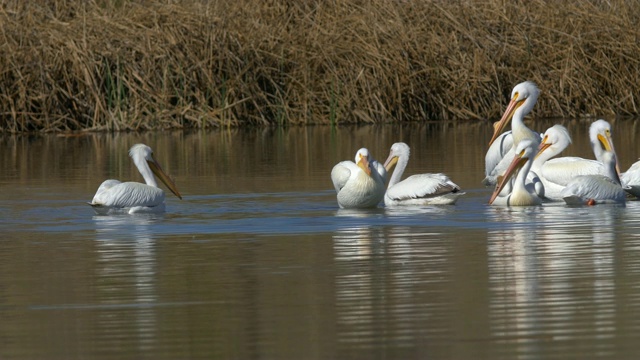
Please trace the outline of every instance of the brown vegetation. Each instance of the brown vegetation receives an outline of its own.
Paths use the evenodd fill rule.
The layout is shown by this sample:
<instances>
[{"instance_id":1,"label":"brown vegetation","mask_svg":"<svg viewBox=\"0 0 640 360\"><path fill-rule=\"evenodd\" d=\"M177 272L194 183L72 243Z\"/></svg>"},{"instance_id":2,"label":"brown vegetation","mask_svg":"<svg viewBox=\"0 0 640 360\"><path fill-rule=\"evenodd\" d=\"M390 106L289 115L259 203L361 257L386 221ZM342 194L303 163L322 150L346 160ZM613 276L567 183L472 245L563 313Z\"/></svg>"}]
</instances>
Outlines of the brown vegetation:
<instances>
[{"instance_id":1,"label":"brown vegetation","mask_svg":"<svg viewBox=\"0 0 640 360\"><path fill-rule=\"evenodd\" d=\"M500 115L513 85L526 79L535 81L543 91L534 116L638 115L636 103L640 73L640 8L635 1L616 0L606 1L414 1L410 0L332 1L296 0L239 0L129 1L5 0L0 7L0 132L149 129L282 124L301 124L495 118Z\"/></svg>"}]
</instances>

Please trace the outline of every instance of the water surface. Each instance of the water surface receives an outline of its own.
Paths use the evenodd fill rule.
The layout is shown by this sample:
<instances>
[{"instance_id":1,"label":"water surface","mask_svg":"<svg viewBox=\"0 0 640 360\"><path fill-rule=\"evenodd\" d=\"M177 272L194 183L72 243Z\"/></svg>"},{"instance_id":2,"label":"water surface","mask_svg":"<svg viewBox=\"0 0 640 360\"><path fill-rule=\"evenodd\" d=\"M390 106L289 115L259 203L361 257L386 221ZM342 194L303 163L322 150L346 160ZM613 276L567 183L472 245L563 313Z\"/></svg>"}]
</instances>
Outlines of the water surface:
<instances>
[{"instance_id":1,"label":"water surface","mask_svg":"<svg viewBox=\"0 0 640 360\"><path fill-rule=\"evenodd\" d=\"M633 358L640 350L636 340L640 325L640 202L633 201L624 206L568 207L564 205L514 209L487 206L491 190L480 185L484 169L484 152L492 129L489 123L460 123L329 128L325 127L132 134L0 137L0 359L144 359L227 358L312 359L433 358L470 359ZM454 206L339 211L329 175L334 163L353 158L357 149L366 145L379 160L384 160L393 141L406 141L413 149L407 173L445 172L468 193ZM167 194L167 213L159 215L96 216L87 204L102 181L108 178L142 181L127 155L128 147L140 141L153 147L155 157L175 179L184 199ZM614 139L623 170L640 156L640 147L635 141L637 121L614 121ZM586 121L565 121L575 140L564 155L590 156ZM540 132L554 122L535 122Z\"/></svg>"}]
</instances>

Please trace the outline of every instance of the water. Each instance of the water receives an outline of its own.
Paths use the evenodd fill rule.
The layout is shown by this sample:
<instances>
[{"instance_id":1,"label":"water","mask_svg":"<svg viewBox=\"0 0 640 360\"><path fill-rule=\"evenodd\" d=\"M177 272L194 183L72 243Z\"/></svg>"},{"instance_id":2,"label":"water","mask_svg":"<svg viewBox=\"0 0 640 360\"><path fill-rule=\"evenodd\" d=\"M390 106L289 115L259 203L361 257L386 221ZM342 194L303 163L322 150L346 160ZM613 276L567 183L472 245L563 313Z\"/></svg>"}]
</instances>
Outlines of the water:
<instances>
[{"instance_id":1,"label":"water","mask_svg":"<svg viewBox=\"0 0 640 360\"><path fill-rule=\"evenodd\" d=\"M483 155L492 128L485 122L329 129L325 127L104 135L2 137L0 143L0 359L174 359L197 358L340 359L469 359L634 358L640 349L636 339L640 324L640 201L629 202L626 206L564 207L511 209L486 206L491 190L480 185L484 170ZM347 211L338 209L328 173L336 162L352 158L359 147L366 145L379 160L384 160L392 143L401 139L413 147L407 174L444 171L468 193L454 206ZM150 145L163 168L175 178L184 200L167 193L167 213L160 215L96 216L87 204L103 179L141 180L126 153L136 141ZM637 121L614 122L614 141L624 170L640 155L635 138ZM590 157L586 121L565 121L575 140L565 155ZM543 130L554 122L538 122L535 129Z\"/></svg>"}]
</instances>

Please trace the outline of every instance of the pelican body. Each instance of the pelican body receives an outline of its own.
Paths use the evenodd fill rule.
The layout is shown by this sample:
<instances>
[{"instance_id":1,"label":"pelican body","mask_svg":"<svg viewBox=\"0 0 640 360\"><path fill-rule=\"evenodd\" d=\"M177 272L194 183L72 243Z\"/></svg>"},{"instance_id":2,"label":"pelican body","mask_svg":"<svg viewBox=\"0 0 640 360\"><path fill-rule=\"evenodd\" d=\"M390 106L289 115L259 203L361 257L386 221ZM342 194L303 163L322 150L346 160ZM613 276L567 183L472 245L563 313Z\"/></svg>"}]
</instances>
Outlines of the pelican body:
<instances>
[{"instance_id":1,"label":"pelican body","mask_svg":"<svg viewBox=\"0 0 640 360\"><path fill-rule=\"evenodd\" d=\"M459 186L454 183L445 175L440 173L436 174L417 174L400 181L407 165L410 155L410 148L406 143L400 142L392 145L389 156L384 164L385 169L389 172L396 167L390 179L389 184L384 197L385 206L410 205L439 205L454 204L460 196L464 194L461 190Z\"/></svg>"},{"instance_id":2,"label":"pelican body","mask_svg":"<svg viewBox=\"0 0 640 360\"><path fill-rule=\"evenodd\" d=\"M614 153L606 150L602 155L607 175L588 175L578 176L568 183L561 193L564 200L568 205L581 205L612 204L624 204L626 201L626 192L622 187L616 169L617 160Z\"/></svg>"},{"instance_id":3,"label":"pelican body","mask_svg":"<svg viewBox=\"0 0 640 360\"><path fill-rule=\"evenodd\" d=\"M533 141L539 141L540 135L528 128L524 123L524 117L531 112L537 101L539 94L539 90L534 82L526 81L518 84L513 88L510 101L503 115L499 121L494 124L494 133L489 143L489 149L486 154L485 159L485 178L482 183L488 186L496 183L497 177L503 174L506 168L511 162L516 153L514 151L519 142L525 139L529 139ZM511 122L512 133L502 134L509 122ZM511 144L512 150L507 152L507 144ZM493 144L499 139L497 147Z\"/></svg>"},{"instance_id":4,"label":"pelican body","mask_svg":"<svg viewBox=\"0 0 640 360\"><path fill-rule=\"evenodd\" d=\"M593 123L590 129L590 136L595 155L598 160L602 161L602 154L607 151L612 152L616 154L611 137L611 128L609 123L602 119L600 119ZM622 186L625 191L636 198L640 197L640 160L630 166L630 167L625 173L620 173L619 163L616 156L616 171L619 175L620 181ZM595 138L591 132L596 132Z\"/></svg>"},{"instance_id":5,"label":"pelican body","mask_svg":"<svg viewBox=\"0 0 640 360\"><path fill-rule=\"evenodd\" d=\"M337 200L340 207L345 209L372 208L377 207L384 197L385 190L386 172L384 168L370 156L368 149L362 148L356 153L355 162L347 161L342 161L334 166L331 173L331 178L337 193Z\"/></svg>"},{"instance_id":6,"label":"pelican body","mask_svg":"<svg viewBox=\"0 0 640 360\"><path fill-rule=\"evenodd\" d=\"M540 205L542 202L540 198L536 193L533 182L528 187L526 183L527 176L532 165L532 160L537 151L538 142L528 139L524 139L515 147L515 156L505 173L496 187L489 201L489 205L516 206L531 206ZM500 196L502 192L508 185L515 175L515 180L511 186L511 190L508 194Z\"/></svg>"},{"instance_id":7,"label":"pelican body","mask_svg":"<svg viewBox=\"0 0 640 360\"><path fill-rule=\"evenodd\" d=\"M182 198L175 184L152 156L153 152L149 146L142 144L136 144L129 149L129 154L138 170L145 180L145 184L134 182L123 182L113 179L106 180L99 187L92 201L89 203L97 214L123 214L146 213L159 213L165 211L165 195L163 190L158 187L154 174L180 199Z\"/></svg>"},{"instance_id":8,"label":"pelican body","mask_svg":"<svg viewBox=\"0 0 640 360\"><path fill-rule=\"evenodd\" d=\"M545 198L552 201L562 201L562 197L561 193L564 188L571 180L577 176L586 175L594 175L604 173L604 166L600 161L585 159L578 157L564 157L552 159L550 158L557 156L571 144L571 138L567 129L561 125L557 124L546 130L531 169L540 177L545 190Z\"/></svg>"},{"instance_id":9,"label":"pelican body","mask_svg":"<svg viewBox=\"0 0 640 360\"><path fill-rule=\"evenodd\" d=\"M627 192L637 198L640 197L640 161L636 161L625 173L621 174L621 180L622 184Z\"/></svg>"}]
</instances>

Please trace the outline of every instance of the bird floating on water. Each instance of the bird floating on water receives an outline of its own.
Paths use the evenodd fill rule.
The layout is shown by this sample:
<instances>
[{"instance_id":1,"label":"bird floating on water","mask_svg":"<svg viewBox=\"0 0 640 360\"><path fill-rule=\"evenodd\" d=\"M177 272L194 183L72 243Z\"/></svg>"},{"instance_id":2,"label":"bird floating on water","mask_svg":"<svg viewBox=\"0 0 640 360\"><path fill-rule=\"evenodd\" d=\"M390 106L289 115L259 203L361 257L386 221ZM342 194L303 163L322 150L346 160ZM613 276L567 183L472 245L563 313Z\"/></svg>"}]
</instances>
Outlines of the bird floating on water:
<instances>
[{"instance_id":1,"label":"bird floating on water","mask_svg":"<svg viewBox=\"0 0 640 360\"><path fill-rule=\"evenodd\" d=\"M136 144L131 147L129 154L140 173L143 177L146 184L135 182L122 182L112 179L104 181L99 187L92 201L89 203L97 214L115 214L156 213L165 212L165 195L163 190L158 187L154 174L180 199L183 199L172 179L164 172L159 164L152 156L153 152L149 146L142 144Z\"/></svg>"},{"instance_id":2,"label":"bird floating on water","mask_svg":"<svg viewBox=\"0 0 640 360\"><path fill-rule=\"evenodd\" d=\"M537 86L532 81L526 81L516 85L512 90L511 99L503 115L499 121L494 124L494 133L489 143L489 149L485 156L485 178L483 181L484 186L495 185L498 176L502 175L515 156L515 148L519 142L525 139L539 141L540 135L528 128L524 123L524 117L531 112L537 101L540 92ZM509 122L511 122L511 132L503 133L504 130Z\"/></svg>"},{"instance_id":3,"label":"bird floating on water","mask_svg":"<svg viewBox=\"0 0 640 360\"><path fill-rule=\"evenodd\" d=\"M331 172L331 178L337 193L337 200L340 208L352 209L355 208L372 208L377 206L383 199L385 192L386 172L383 166L372 157L367 148L362 148L357 151L355 158L355 162L347 161L343 161L335 165Z\"/></svg>"},{"instance_id":4,"label":"bird floating on water","mask_svg":"<svg viewBox=\"0 0 640 360\"><path fill-rule=\"evenodd\" d=\"M561 193L564 200L568 205L585 205L608 204L612 203L617 204L624 204L626 201L626 193L621 185L616 168L617 161L616 156L613 152L606 151L601 154L606 171L606 175L584 175L576 177L568 183Z\"/></svg>"},{"instance_id":5,"label":"bird floating on water","mask_svg":"<svg viewBox=\"0 0 640 360\"><path fill-rule=\"evenodd\" d=\"M543 134L543 138L531 169L540 177L545 190L545 198L552 201L562 201L561 192L569 182L577 176L586 175L606 175L605 165L601 162L603 151L614 151L613 143L610 134L610 125L605 120L598 120L590 125L590 138L593 151L598 160L586 159L578 157L566 157L554 158L567 148L572 141L568 131L564 126L557 124L551 127Z\"/></svg>"},{"instance_id":6,"label":"bird floating on water","mask_svg":"<svg viewBox=\"0 0 640 360\"><path fill-rule=\"evenodd\" d=\"M454 204L462 194L460 187L451 181L448 176L440 173L434 174L417 174L400 181L407 165L410 155L410 147L405 143L399 142L392 145L389 156L385 162L384 166L387 172L391 172L394 166L396 167L391 177L385 194L384 201L386 206L405 205L439 205Z\"/></svg>"},{"instance_id":7,"label":"bird floating on water","mask_svg":"<svg viewBox=\"0 0 640 360\"><path fill-rule=\"evenodd\" d=\"M528 139L524 139L515 147L515 156L505 173L501 178L492 195L489 201L489 205L516 206L529 206L540 205L542 202L539 196L537 195L532 183L528 187L525 182L530 169L532 165L533 158L537 152L538 142ZM511 190L507 195L499 196L514 175L516 177Z\"/></svg>"}]
</instances>

